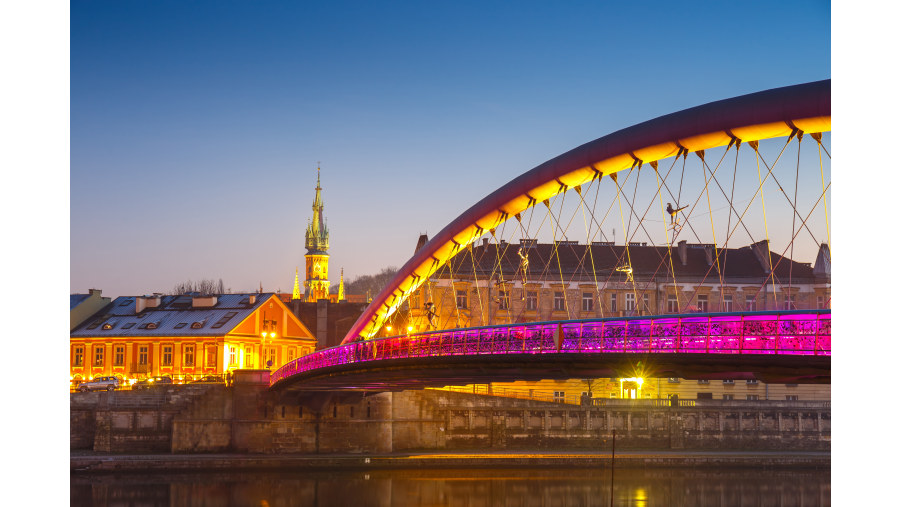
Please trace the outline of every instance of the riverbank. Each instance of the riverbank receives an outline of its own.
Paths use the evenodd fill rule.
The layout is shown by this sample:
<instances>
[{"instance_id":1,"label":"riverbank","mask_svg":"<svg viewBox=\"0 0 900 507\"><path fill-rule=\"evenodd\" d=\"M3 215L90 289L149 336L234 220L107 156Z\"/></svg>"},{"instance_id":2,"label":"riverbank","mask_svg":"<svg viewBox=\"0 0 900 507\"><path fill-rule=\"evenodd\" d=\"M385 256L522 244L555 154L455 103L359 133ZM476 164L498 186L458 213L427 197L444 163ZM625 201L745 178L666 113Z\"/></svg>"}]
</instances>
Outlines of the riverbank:
<instances>
[{"instance_id":1,"label":"riverbank","mask_svg":"<svg viewBox=\"0 0 900 507\"><path fill-rule=\"evenodd\" d=\"M611 452L573 452L555 453L535 451L481 453L477 452L384 454L378 455L284 455L238 454L106 454L83 451L70 453L70 473L212 471L299 469L318 470L446 468L543 467L593 467L608 468L611 463ZM831 469L831 452L786 452L624 451L615 454L615 468L680 467L743 467Z\"/></svg>"}]
</instances>

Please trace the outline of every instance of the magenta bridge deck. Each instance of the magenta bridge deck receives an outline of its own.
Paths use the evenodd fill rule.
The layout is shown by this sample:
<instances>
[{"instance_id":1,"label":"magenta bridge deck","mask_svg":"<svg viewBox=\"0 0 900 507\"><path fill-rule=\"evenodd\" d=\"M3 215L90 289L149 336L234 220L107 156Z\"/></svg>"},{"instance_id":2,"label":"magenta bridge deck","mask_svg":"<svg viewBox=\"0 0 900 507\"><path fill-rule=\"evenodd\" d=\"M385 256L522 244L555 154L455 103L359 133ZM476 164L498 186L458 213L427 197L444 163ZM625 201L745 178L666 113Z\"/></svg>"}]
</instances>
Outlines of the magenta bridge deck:
<instances>
[{"instance_id":1,"label":"magenta bridge deck","mask_svg":"<svg viewBox=\"0 0 900 507\"><path fill-rule=\"evenodd\" d=\"M831 335L831 310L668 315L526 323L445 330L355 342L310 353L285 365L271 375L272 390L364 390L381 391L520 380L616 377L677 377L691 379L753 379L774 383L830 383Z\"/></svg>"}]
</instances>

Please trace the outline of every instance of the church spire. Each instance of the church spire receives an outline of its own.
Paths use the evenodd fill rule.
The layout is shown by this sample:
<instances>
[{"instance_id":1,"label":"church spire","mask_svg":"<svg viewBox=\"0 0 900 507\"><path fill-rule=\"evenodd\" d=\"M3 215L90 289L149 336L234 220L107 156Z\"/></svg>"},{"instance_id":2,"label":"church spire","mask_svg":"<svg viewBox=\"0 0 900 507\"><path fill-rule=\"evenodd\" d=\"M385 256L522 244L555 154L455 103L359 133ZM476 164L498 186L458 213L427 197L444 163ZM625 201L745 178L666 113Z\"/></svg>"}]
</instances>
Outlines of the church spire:
<instances>
[{"instance_id":1,"label":"church spire","mask_svg":"<svg viewBox=\"0 0 900 507\"><path fill-rule=\"evenodd\" d=\"M295 278L293 288L292 296L292 300L302 299L302 294L300 291L299 272L298 268L295 268Z\"/></svg>"},{"instance_id":2,"label":"church spire","mask_svg":"<svg viewBox=\"0 0 900 507\"><path fill-rule=\"evenodd\" d=\"M312 205L313 215L312 220L307 227L306 236L306 247L309 253L318 252L327 252L328 246L328 229L324 222L324 207L321 192L322 190L320 180L320 168L317 166L317 185L315 191L315 197Z\"/></svg>"},{"instance_id":3,"label":"church spire","mask_svg":"<svg viewBox=\"0 0 900 507\"><path fill-rule=\"evenodd\" d=\"M315 302L321 299L329 299L328 262L328 251L329 233L324 220L324 208L322 196L320 169L317 165L317 185L315 191L315 196L312 207L313 215L306 230L305 245L307 249L306 257L306 279L304 283L305 293L304 299L308 302Z\"/></svg>"},{"instance_id":4,"label":"church spire","mask_svg":"<svg viewBox=\"0 0 900 507\"><path fill-rule=\"evenodd\" d=\"M344 281L343 272L343 268L341 268L341 271L339 287L338 296L337 300L340 302L345 300Z\"/></svg>"}]
</instances>

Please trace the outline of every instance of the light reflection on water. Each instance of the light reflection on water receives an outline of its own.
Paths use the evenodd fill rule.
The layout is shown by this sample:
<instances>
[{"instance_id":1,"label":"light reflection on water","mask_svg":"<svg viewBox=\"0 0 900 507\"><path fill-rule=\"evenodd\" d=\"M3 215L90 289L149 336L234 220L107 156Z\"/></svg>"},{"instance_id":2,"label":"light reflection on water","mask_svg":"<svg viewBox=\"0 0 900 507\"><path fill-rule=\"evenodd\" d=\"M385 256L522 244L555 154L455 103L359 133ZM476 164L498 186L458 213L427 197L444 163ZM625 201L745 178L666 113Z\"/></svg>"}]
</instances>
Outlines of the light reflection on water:
<instances>
[{"instance_id":1,"label":"light reflection on water","mask_svg":"<svg viewBox=\"0 0 900 507\"><path fill-rule=\"evenodd\" d=\"M610 502L609 471L576 469L501 469L479 470L451 469L447 470L297 471L225 473L73 475L70 484L71 506L123 507L128 506L192 506L203 507L226 506L278 507L285 506L405 506L409 505L477 507L500 506L519 507L542 506L608 506ZM830 474L829 470L689 469L653 469L616 469L614 499L615 506L830 506Z\"/></svg>"}]
</instances>

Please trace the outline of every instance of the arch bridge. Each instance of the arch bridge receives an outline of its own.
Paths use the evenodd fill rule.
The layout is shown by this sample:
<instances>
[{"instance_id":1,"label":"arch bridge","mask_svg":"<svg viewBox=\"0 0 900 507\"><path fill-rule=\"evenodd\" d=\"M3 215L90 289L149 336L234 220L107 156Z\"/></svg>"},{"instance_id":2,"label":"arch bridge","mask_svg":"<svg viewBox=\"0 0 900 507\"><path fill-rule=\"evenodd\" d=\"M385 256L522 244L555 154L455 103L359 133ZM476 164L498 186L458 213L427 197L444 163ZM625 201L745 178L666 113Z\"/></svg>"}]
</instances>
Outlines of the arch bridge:
<instances>
[{"instance_id":1,"label":"arch bridge","mask_svg":"<svg viewBox=\"0 0 900 507\"><path fill-rule=\"evenodd\" d=\"M340 346L319 351L288 363L271 376L274 390L391 389L520 380L634 376L753 379L787 383L830 382L830 228L828 218L830 190L830 79L770 90L714 102L653 119L591 141L521 174L466 210L416 251L359 317ZM588 288L581 312L572 312L563 292L553 321L525 306L527 286L543 281L558 287ZM583 223L585 245L572 270L562 269L562 252L575 243L572 225ZM383 338L387 325L404 313L411 330L427 331ZM688 252L680 252L687 239L702 247L706 258L691 272ZM473 253L479 239L497 255L486 270ZM629 302L631 317L615 316L616 304L606 294L612 289ZM539 251L526 248L540 237L551 237L547 259L536 259ZM708 291L719 293L718 312L711 312ZM625 241L609 241L606 233L617 226ZM792 260L799 255L816 255L816 265ZM734 307L735 286L743 299ZM598 265L605 251L608 265Z\"/></svg>"}]
</instances>

